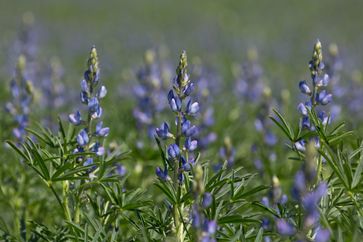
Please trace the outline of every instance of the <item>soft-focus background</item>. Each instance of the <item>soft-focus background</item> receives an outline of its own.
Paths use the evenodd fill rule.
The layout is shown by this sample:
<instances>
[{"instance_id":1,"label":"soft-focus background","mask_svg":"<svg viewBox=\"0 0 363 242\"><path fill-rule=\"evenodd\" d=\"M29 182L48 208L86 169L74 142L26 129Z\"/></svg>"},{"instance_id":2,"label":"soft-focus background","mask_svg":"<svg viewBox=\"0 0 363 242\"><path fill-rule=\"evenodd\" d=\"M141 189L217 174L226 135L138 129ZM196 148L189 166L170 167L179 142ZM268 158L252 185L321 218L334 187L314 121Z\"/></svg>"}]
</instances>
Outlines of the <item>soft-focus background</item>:
<instances>
[{"instance_id":1,"label":"soft-focus background","mask_svg":"<svg viewBox=\"0 0 363 242\"><path fill-rule=\"evenodd\" d=\"M306 69L306 61L309 57L312 44L318 37L324 45L334 41L341 47L346 65L351 68L358 68L363 58L359 53L363 37L363 24L361 12L363 5L362 1L344 1L334 0L312 1L274 1L264 0L256 2L252 0L238 1L169 1L165 0L141 1L70 1L66 0L59 2L34 0L36 1L2 1L0 11L1 47L1 76L5 77L11 73L9 58L13 58L11 49L24 13L33 12L37 34L36 39L41 57L56 55L63 60L67 75L76 78L85 54L93 43L98 47L103 64L104 76L111 75L116 78L126 68L139 62L145 49L157 46L164 45L170 50L170 56L174 57L182 49L187 49L191 56L199 56L205 62L215 65L224 74L228 74L228 66L231 62L243 60L246 49L250 47L256 47L269 77L290 83L301 76Z\"/></svg>"},{"instance_id":2,"label":"soft-focus background","mask_svg":"<svg viewBox=\"0 0 363 242\"><path fill-rule=\"evenodd\" d=\"M330 0L316 1L257 1L168 1L164 0L144 1L66 1L59 2L34 0L36 1L2 1L0 11L0 26L1 32L0 51L0 77L5 88L12 75L18 53L14 46L24 18L33 20L32 39L34 52L38 62L47 63L51 57L58 57L64 68L64 81L68 87L77 88L89 48L95 44L99 52L103 78L111 88L111 95L121 99L123 95L121 83L133 82L131 73L141 65L144 51L150 48L162 48L168 60L176 62L179 52L183 49L187 50L190 58L199 57L204 65L209 66L219 75L220 87L228 93L232 92L234 83L231 69L232 63L242 63L246 58L247 49L256 48L267 80L275 95L280 95L281 88L286 87L293 93L297 92L296 84L301 79L308 78L307 63L310 57L313 43L319 38L326 50L329 43L335 43L339 46L344 72L348 75L341 81L350 86L348 80L353 71L361 69L363 56L360 52L363 35L363 19L361 12L363 5L362 1L334 1Z\"/></svg>"}]
</instances>

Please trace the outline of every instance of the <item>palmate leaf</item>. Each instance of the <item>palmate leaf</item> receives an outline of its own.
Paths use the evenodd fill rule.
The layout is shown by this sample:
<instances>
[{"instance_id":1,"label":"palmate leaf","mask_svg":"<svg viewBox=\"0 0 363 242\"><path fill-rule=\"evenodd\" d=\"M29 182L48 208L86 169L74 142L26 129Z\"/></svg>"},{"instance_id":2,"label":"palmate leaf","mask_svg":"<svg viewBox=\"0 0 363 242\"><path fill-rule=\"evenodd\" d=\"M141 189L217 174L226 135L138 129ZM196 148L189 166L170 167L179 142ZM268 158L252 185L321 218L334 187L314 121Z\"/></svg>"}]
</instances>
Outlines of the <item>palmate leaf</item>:
<instances>
[{"instance_id":1,"label":"palmate leaf","mask_svg":"<svg viewBox=\"0 0 363 242\"><path fill-rule=\"evenodd\" d=\"M31 163L32 161L31 157L29 157L27 153L29 152L25 152L18 147L14 142L10 141L6 141L6 142L10 147L16 151L16 153L20 155L27 163ZM21 146L23 147L22 144Z\"/></svg>"},{"instance_id":2,"label":"palmate leaf","mask_svg":"<svg viewBox=\"0 0 363 242\"><path fill-rule=\"evenodd\" d=\"M260 185L258 186L253 188L245 192L242 190L233 197L233 200L236 200L250 196L251 196L259 192L270 188L270 186Z\"/></svg>"},{"instance_id":3,"label":"palmate leaf","mask_svg":"<svg viewBox=\"0 0 363 242\"><path fill-rule=\"evenodd\" d=\"M166 157L165 153L161 145L161 143L159 139L155 136L154 138L155 138L157 145L159 149L160 154L164 165L164 169L167 169L167 163L170 167L171 165Z\"/></svg>"},{"instance_id":4,"label":"palmate leaf","mask_svg":"<svg viewBox=\"0 0 363 242\"><path fill-rule=\"evenodd\" d=\"M31 230L31 235L29 241L39 241L39 239L43 239L44 241L48 241L50 242L55 241L64 242L69 241L69 231L67 227L60 227L55 229L51 228L48 227L35 221L30 221L31 226L33 227Z\"/></svg>"},{"instance_id":5,"label":"palmate leaf","mask_svg":"<svg viewBox=\"0 0 363 242\"><path fill-rule=\"evenodd\" d=\"M173 187L165 182L156 182L155 185L157 187L167 196L169 200L172 204L176 204L177 203L177 199L175 194L176 194L174 189L170 187Z\"/></svg>"},{"instance_id":6,"label":"palmate leaf","mask_svg":"<svg viewBox=\"0 0 363 242\"><path fill-rule=\"evenodd\" d=\"M278 218L280 218L280 216L275 209L273 209L269 207L267 207L260 202L255 201L251 203L253 204L251 205L261 208L269 213L274 216Z\"/></svg>"},{"instance_id":7,"label":"palmate leaf","mask_svg":"<svg viewBox=\"0 0 363 242\"><path fill-rule=\"evenodd\" d=\"M42 169L38 168L34 163L34 158L33 160L32 152L28 149L32 147L27 146L29 145L21 144L19 148L16 144L11 141L6 141L16 152L17 153L23 158L26 163L46 182L49 180L49 176L48 178L45 174L44 176Z\"/></svg>"},{"instance_id":8,"label":"palmate leaf","mask_svg":"<svg viewBox=\"0 0 363 242\"><path fill-rule=\"evenodd\" d=\"M293 132L290 125L289 124L278 111L274 109L273 111L277 116L279 119L278 121L274 116L270 116L270 119L283 131L289 139L291 141L295 141L294 133Z\"/></svg>"},{"instance_id":9,"label":"palmate leaf","mask_svg":"<svg viewBox=\"0 0 363 242\"><path fill-rule=\"evenodd\" d=\"M345 174L344 168L343 168L341 163L340 160L335 152L327 145L325 145L325 150L329 152L327 153L320 149L318 151L325 159L330 167L332 168L334 172L338 177L343 185L344 185L346 189L349 189L350 184L346 175Z\"/></svg>"}]
</instances>

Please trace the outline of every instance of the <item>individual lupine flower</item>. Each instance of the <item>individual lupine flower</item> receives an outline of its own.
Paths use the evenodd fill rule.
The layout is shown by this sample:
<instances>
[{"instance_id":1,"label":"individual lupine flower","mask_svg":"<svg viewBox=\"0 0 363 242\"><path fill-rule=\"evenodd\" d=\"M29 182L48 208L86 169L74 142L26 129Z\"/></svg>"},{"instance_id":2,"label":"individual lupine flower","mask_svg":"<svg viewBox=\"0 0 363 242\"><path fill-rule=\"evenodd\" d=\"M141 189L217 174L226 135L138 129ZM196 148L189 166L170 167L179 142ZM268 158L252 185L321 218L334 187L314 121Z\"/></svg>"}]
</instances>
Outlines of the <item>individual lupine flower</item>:
<instances>
[{"instance_id":1,"label":"individual lupine flower","mask_svg":"<svg viewBox=\"0 0 363 242\"><path fill-rule=\"evenodd\" d=\"M70 123L76 126L83 126L76 138L78 146L74 153L85 152L92 152L99 156L103 156L105 153L105 148L101 144L100 139L107 136L109 133L109 128L103 126L103 122L101 120L96 123L94 121L101 118L103 111L100 103L102 98L104 98L107 92L105 86L100 85L99 74L99 65L96 47L91 47L90 56L87 62L87 69L84 73L84 78L80 84L81 88L80 97L80 102L88 107L86 118L82 119L80 111L70 114L68 117Z\"/></svg>"},{"instance_id":2,"label":"individual lupine flower","mask_svg":"<svg viewBox=\"0 0 363 242\"><path fill-rule=\"evenodd\" d=\"M193 138L189 137L187 138L186 138L185 142L184 149L188 151L193 151L197 148L197 144L198 144L197 140L193 140L191 139Z\"/></svg>"},{"instance_id":3,"label":"individual lupine flower","mask_svg":"<svg viewBox=\"0 0 363 242\"><path fill-rule=\"evenodd\" d=\"M181 99L177 96L174 95L174 91L172 90L170 90L168 94L168 100L171 110L175 112L180 112L181 110Z\"/></svg>"},{"instance_id":4,"label":"individual lupine flower","mask_svg":"<svg viewBox=\"0 0 363 242\"><path fill-rule=\"evenodd\" d=\"M311 93L311 92L310 88L305 80L304 81L300 81L299 85L300 91L304 94L310 95Z\"/></svg>"},{"instance_id":5,"label":"individual lupine flower","mask_svg":"<svg viewBox=\"0 0 363 242\"><path fill-rule=\"evenodd\" d=\"M80 125L82 120L81 115L82 114L78 111L76 111L76 112L69 115L68 118L69 122L72 124L76 126Z\"/></svg>"},{"instance_id":6,"label":"individual lupine flower","mask_svg":"<svg viewBox=\"0 0 363 242\"><path fill-rule=\"evenodd\" d=\"M116 167L115 172L116 170L116 173L122 177L126 175L127 171L126 167L125 166L121 164L117 164Z\"/></svg>"},{"instance_id":7,"label":"individual lupine flower","mask_svg":"<svg viewBox=\"0 0 363 242\"><path fill-rule=\"evenodd\" d=\"M180 151L179 147L175 144L171 144L171 146L170 144L167 150L169 158L174 159L178 157L180 153Z\"/></svg>"},{"instance_id":8,"label":"individual lupine flower","mask_svg":"<svg viewBox=\"0 0 363 242\"><path fill-rule=\"evenodd\" d=\"M27 80L25 76L25 72L26 60L24 56L20 56L17 63L14 77L10 83L10 89L12 97L11 101L8 102L5 107L5 110L12 115L15 127L13 128L12 132L18 143L22 143L27 133L26 130L28 123L30 110L30 106L33 100L33 89L31 81Z\"/></svg>"},{"instance_id":9,"label":"individual lupine flower","mask_svg":"<svg viewBox=\"0 0 363 242\"><path fill-rule=\"evenodd\" d=\"M161 180L166 181L168 177L168 171L166 167L164 170L162 168L158 167L156 169L156 174Z\"/></svg>"},{"instance_id":10,"label":"individual lupine flower","mask_svg":"<svg viewBox=\"0 0 363 242\"><path fill-rule=\"evenodd\" d=\"M174 137L170 132L169 125L165 122L159 127L161 128L156 128L156 133L158 137L164 140L168 138L172 138Z\"/></svg>"},{"instance_id":11,"label":"individual lupine flower","mask_svg":"<svg viewBox=\"0 0 363 242\"><path fill-rule=\"evenodd\" d=\"M98 136L104 137L108 136L109 132L110 128L109 130L109 127L103 127L103 123L101 120L96 126L95 135Z\"/></svg>"},{"instance_id":12,"label":"individual lupine flower","mask_svg":"<svg viewBox=\"0 0 363 242\"><path fill-rule=\"evenodd\" d=\"M199 105L198 102L193 102L192 104L191 100L189 100L186 107L186 114L190 115L194 115L198 113L199 109Z\"/></svg>"},{"instance_id":13,"label":"individual lupine flower","mask_svg":"<svg viewBox=\"0 0 363 242\"><path fill-rule=\"evenodd\" d=\"M86 129L82 129L77 136L77 143L80 144L78 145L82 147L88 144L89 142L89 137Z\"/></svg>"},{"instance_id":14,"label":"individual lupine flower","mask_svg":"<svg viewBox=\"0 0 363 242\"><path fill-rule=\"evenodd\" d=\"M322 90L321 92L317 93L316 101L322 105L326 105L330 103L332 100L332 94L328 94L326 90Z\"/></svg>"}]
</instances>

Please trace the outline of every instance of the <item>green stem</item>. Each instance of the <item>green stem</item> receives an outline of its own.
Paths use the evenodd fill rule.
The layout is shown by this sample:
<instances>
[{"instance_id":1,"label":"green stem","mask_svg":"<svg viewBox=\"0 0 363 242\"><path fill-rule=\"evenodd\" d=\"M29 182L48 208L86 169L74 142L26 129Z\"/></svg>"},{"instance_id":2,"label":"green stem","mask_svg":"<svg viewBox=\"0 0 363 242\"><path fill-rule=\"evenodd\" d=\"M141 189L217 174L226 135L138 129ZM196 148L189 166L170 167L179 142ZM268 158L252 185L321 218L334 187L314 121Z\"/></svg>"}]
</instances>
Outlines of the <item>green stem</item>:
<instances>
[{"instance_id":1,"label":"green stem","mask_svg":"<svg viewBox=\"0 0 363 242\"><path fill-rule=\"evenodd\" d=\"M70 212L69 208L68 195L69 185L69 181L63 181L63 191L62 189L63 195L62 193L63 197L63 204L65 213L67 220L72 221L71 213Z\"/></svg>"},{"instance_id":2,"label":"green stem","mask_svg":"<svg viewBox=\"0 0 363 242\"><path fill-rule=\"evenodd\" d=\"M360 215L361 216L363 217L363 211L360 205L357 201L353 193L348 191L348 194L351 198L354 203L356 208L357 208L358 212Z\"/></svg>"},{"instance_id":3,"label":"green stem","mask_svg":"<svg viewBox=\"0 0 363 242\"><path fill-rule=\"evenodd\" d=\"M173 180L174 186L176 187L177 193L177 204L174 204L173 208L174 222L176 231L176 241L184 241L183 231L184 229L183 223L181 223L183 215L182 214L182 206L179 202L181 193L181 187L178 180L180 161L179 159L175 159L174 169ZM179 112L177 118L178 118L176 136L176 145L181 149L180 145L181 133L181 126L182 116L181 112Z\"/></svg>"},{"instance_id":4,"label":"green stem","mask_svg":"<svg viewBox=\"0 0 363 242\"><path fill-rule=\"evenodd\" d=\"M322 169L322 157L320 154L318 157L317 172L316 176L316 180L315 184L318 184L320 179L323 180Z\"/></svg>"},{"instance_id":5,"label":"green stem","mask_svg":"<svg viewBox=\"0 0 363 242\"><path fill-rule=\"evenodd\" d=\"M48 187L49 187L56 198L64 213L65 217L68 221L72 221L71 220L70 214L68 209L68 212L67 210L62 202L61 198L59 196L55 190L52 184L48 183Z\"/></svg>"}]
</instances>

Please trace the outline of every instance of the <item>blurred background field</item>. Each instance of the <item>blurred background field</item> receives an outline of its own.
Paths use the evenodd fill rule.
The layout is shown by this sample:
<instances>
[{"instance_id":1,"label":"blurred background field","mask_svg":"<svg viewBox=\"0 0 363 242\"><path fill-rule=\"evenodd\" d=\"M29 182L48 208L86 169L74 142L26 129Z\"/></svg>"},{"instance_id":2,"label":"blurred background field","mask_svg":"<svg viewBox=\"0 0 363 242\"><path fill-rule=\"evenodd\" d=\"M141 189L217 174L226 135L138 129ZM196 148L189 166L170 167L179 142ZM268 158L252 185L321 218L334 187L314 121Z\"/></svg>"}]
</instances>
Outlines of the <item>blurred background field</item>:
<instances>
[{"instance_id":1,"label":"blurred background field","mask_svg":"<svg viewBox=\"0 0 363 242\"><path fill-rule=\"evenodd\" d=\"M251 0L243 1L169 1L165 0L143 1L63 1L59 2L34 0L36 1L2 1L0 11L1 45L1 76L8 77L12 70L8 60L13 57L10 50L21 24L22 15L27 12L33 12L37 34L36 39L40 56L59 56L63 62L68 76L77 79L85 53L93 43L98 47L102 60L103 76L118 79L124 69L140 62L145 49L163 45L169 49L171 58L175 56L184 48L193 56L198 56L206 63L215 65L224 74L229 74L229 63L243 61L246 48L255 47L261 55L260 59L269 77L273 80L282 80L287 83L293 83L295 79L304 75L306 66L311 50L311 44L318 38L326 45L332 42L337 43L341 48L347 68L359 68L363 58L359 53L363 37L362 31L363 25L361 11L363 3L359 1L341 1L335 0L311 1L274 1L264 0L256 2Z\"/></svg>"},{"instance_id":2,"label":"blurred background field","mask_svg":"<svg viewBox=\"0 0 363 242\"><path fill-rule=\"evenodd\" d=\"M38 62L46 63L54 56L59 58L64 68L64 81L69 88L79 88L80 72L84 66L85 54L94 43L98 49L101 60L102 76L111 90L119 90L109 93L116 98L122 99L124 95L121 84L135 80L132 74L141 64L145 50L152 48L164 49L168 60L174 61L182 49L187 50L190 58L199 57L203 64L213 69L223 84L218 87L231 94L234 83L231 67L233 63L241 63L246 60L248 49L256 49L269 86L273 89L274 96L278 96L283 88L287 88L293 94L298 92L296 86L299 80L307 78L307 62L311 54L311 47L317 38L321 40L326 51L330 43L336 43L339 47L345 75L341 82L348 85L353 71L360 70L363 58L359 51L363 38L363 17L361 13L363 3L359 1L261 1L174 1L159 0L151 1L64 1L60 2L35 0L37 1L1 1L0 16L1 39L0 44L0 75L5 90L12 75L18 54L14 48L14 43L19 34L19 29L22 25L22 19L30 14L34 20L33 26L35 53Z\"/></svg>"}]
</instances>

